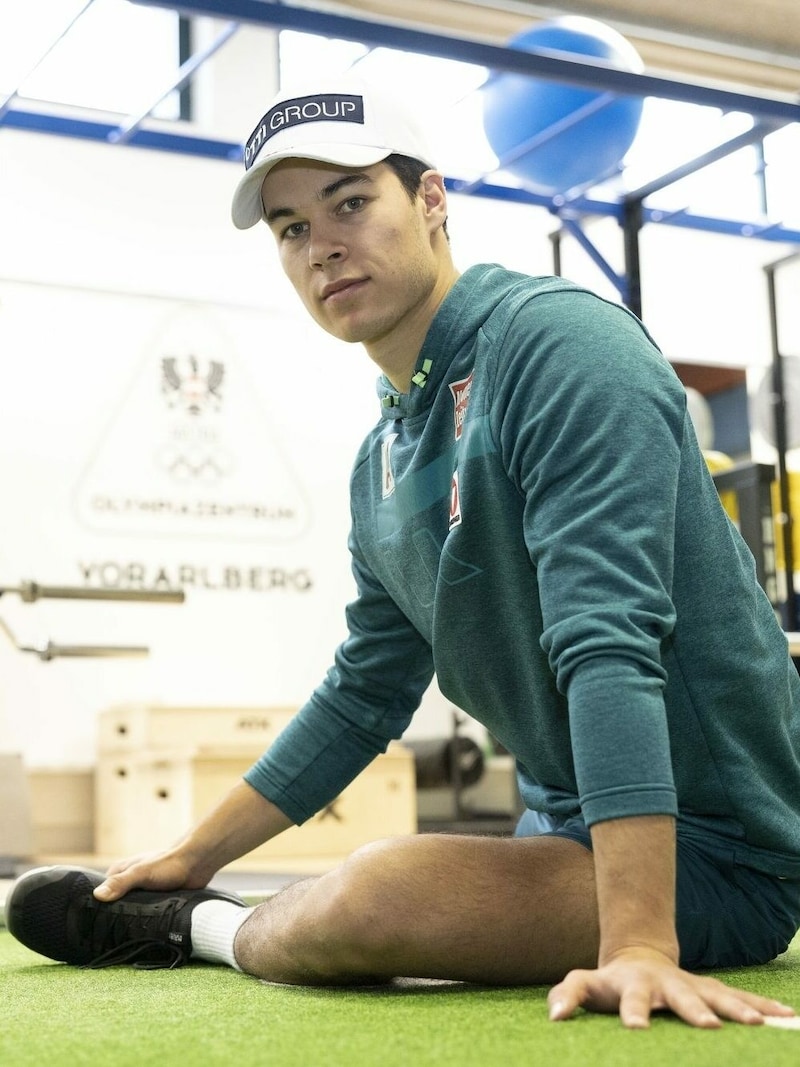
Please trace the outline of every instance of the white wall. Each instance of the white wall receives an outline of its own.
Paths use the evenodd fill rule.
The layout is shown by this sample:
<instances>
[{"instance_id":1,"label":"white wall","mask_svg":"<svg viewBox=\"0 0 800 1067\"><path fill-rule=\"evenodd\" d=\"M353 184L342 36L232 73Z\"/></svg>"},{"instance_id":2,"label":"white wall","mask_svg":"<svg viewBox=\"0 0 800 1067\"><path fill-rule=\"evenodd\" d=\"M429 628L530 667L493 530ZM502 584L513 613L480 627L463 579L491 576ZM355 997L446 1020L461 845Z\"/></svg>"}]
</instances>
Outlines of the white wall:
<instances>
[{"instance_id":1,"label":"white wall","mask_svg":"<svg viewBox=\"0 0 800 1067\"><path fill-rule=\"evenodd\" d=\"M229 202L239 165L0 129L0 497L3 507L0 582L6 588L25 578L53 584L134 584L140 575L194 575L185 606L107 605L51 601L26 606L9 594L0 599L0 614L21 641L146 643L152 652L146 660L60 660L45 664L0 640L0 750L22 752L30 765L90 764L94 757L96 715L102 708L120 702L300 704L324 671L343 632L342 606L353 592L347 557L347 481L352 454L376 416L373 367L359 349L337 343L312 327L280 273L266 232L237 232L229 222ZM748 366L770 357L761 263L777 257L775 247L652 227L643 239L645 317L669 358ZM166 408L158 391L161 359L172 352L226 363L226 393L211 444L238 464L237 491L272 494L297 512L288 525L225 524L92 512L92 491L111 488L122 498L148 493L184 501L196 488L170 481L154 457L199 424ZM473 198L452 197L450 231L458 265L489 260L534 273L552 271L547 212ZM244 135L258 116L259 100L233 121L206 80L203 91L215 136ZM267 590L223 589L224 575L254 571L268 585L270 575L311 575L311 583ZM564 272L614 298L617 294L580 249L566 242ZM418 734L448 733L451 708L433 689L413 730ZM621 237L614 223L600 222L590 232L620 270ZM265 36L258 34L256 84L266 90ZM236 41L236 69L246 69L247 37ZM245 106L241 82L226 107ZM204 488L225 500L231 482Z\"/></svg>"}]
</instances>

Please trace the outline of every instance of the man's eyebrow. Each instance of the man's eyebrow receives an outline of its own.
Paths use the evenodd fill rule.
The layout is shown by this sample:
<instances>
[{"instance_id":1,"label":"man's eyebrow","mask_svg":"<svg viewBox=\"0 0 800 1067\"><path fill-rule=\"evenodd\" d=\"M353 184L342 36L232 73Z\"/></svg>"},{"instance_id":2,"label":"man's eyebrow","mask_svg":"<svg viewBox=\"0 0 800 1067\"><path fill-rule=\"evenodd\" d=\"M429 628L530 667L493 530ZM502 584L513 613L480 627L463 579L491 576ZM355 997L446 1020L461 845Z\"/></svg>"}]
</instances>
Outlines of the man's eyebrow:
<instances>
[{"instance_id":1,"label":"man's eyebrow","mask_svg":"<svg viewBox=\"0 0 800 1067\"><path fill-rule=\"evenodd\" d=\"M323 187L317 194L317 198L320 202L330 199L347 186L372 183L372 179L367 174L357 173L344 176ZM269 225L277 219L294 216L297 212L292 208L286 207L269 209L266 214L266 221Z\"/></svg>"},{"instance_id":2,"label":"man's eyebrow","mask_svg":"<svg viewBox=\"0 0 800 1067\"><path fill-rule=\"evenodd\" d=\"M360 172L355 174L346 175L324 187L318 194L318 199L322 201L330 198L335 195L342 189L350 185L372 183L372 179L366 174Z\"/></svg>"}]
</instances>

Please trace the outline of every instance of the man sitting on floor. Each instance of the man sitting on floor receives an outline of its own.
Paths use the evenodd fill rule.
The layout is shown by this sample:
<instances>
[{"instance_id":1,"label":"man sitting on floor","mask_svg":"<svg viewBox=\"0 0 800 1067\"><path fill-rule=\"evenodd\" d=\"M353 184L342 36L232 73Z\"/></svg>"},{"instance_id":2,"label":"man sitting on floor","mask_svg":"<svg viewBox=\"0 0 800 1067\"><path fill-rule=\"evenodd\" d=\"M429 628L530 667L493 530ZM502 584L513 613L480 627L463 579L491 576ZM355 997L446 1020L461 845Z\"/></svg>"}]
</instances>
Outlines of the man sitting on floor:
<instances>
[{"instance_id":1,"label":"man sitting on floor","mask_svg":"<svg viewBox=\"0 0 800 1067\"><path fill-rule=\"evenodd\" d=\"M74 964L94 966L133 961L162 967L194 958L223 962L266 980L289 983L362 983L402 975L487 983L551 984L550 1017L565 1020L579 1007L618 1012L627 1027L645 1027L653 1010L668 1009L695 1026L715 1028L723 1017L750 1024L791 1009L693 972L763 963L784 952L800 924L800 686L771 605L756 580L753 558L722 509L693 432L682 387L640 322L627 311L563 279L526 276L483 264L458 273L449 248L444 180L412 119L372 87L345 80L278 94L248 141L232 214L239 229L264 221L276 243L280 262L313 319L337 338L361 344L380 370L380 420L364 441L353 468L351 553L357 593L333 667L288 728L216 809L170 850L116 862L106 877L70 867L33 871L16 882L7 905L8 928L35 951ZM318 811L406 729L435 670L442 693L477 719L517 758L521 792L538 825L532 837L421 835L373 843L321 878L298 882L256 909L204 887L221 867ZM309 381L309 419L318 435L336 414L335 398L318 396Z\"/></svg>"}]
</instances>

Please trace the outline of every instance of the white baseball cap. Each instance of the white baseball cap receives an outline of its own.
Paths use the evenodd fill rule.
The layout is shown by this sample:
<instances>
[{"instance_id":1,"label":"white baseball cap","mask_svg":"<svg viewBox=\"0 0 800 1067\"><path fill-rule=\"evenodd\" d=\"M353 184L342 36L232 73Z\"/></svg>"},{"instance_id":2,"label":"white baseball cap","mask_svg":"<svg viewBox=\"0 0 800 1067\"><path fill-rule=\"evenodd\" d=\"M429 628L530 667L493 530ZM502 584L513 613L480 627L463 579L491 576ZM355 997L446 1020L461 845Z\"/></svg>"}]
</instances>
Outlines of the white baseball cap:
<instances>
[{"instance_id":1,"label":"white baseball cap","mask_svg":"<svg viewBox=\"0 0 800 1067\"><path fill-rule=\"evenodd\" d=\"M429 148L412 115L402 109L394 97L352 76L282 90L275 98L244 145L245 172L235 189L232 205L232 220L238 229L250 228L264 218L261 191L263 180L272 167L282 159L293 158L309 159L350 167L371 166L395 153L416 159L435 169Z\"/></svg>"}]
</instances>

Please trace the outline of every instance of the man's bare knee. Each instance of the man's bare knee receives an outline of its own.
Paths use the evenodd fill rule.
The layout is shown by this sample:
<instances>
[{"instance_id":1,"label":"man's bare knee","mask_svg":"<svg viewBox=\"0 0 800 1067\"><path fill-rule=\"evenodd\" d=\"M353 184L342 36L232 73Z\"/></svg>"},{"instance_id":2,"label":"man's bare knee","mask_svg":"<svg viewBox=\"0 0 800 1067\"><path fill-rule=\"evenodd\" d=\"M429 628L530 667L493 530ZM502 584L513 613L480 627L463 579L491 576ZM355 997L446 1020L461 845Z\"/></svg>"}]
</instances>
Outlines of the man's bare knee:
<instances>
[{"instance_id":1,"label":"man's bare knee","mask_svg":"<svg viewBox=\"0 0 800 1067\"><path fill-rule=\"evenodd\" d=\"M390 838L369 843L357 849L333 872L325 878L324 892L318 903L317 924L322 955L335 958L346 973L389 977L385 965L391 954L396 926L396 904L393 898L403 839Z\"/></svg>"},{"instance_id":2,"label":"man's bare knee","mask_svg":"<svg viewBox=\"0 0 800 1067\"><path fill-rule=\"evenodd\" d=\"M392 841L374 843L360 848L338 867L319 878L291 886L261 907L242 928L237 943L237 960L244 970L270 980L295 984L336 984L367 981L389 976L381 965L386 956L391 921L387 922L386 897L390 876Z\"/></svg>"}]
</instances>

